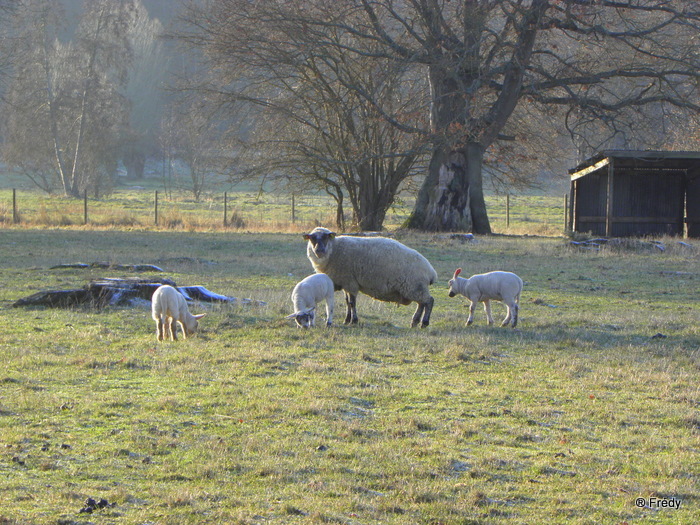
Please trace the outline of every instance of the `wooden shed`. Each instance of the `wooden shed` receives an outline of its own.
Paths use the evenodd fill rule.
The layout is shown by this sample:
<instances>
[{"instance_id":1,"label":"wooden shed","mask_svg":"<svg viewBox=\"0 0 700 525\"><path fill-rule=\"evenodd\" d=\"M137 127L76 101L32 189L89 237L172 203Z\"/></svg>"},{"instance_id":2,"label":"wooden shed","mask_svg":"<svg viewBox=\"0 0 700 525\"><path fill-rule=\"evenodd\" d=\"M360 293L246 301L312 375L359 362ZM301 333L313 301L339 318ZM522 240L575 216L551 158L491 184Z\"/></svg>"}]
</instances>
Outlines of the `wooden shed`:
<instances>
[{"instance_id":1,"label":"wooden shed","mask_svg":"<svg viewBox=\"0 0 700 525\"><path fill-rule=\"evenodd\" d=\"M590 232L597 236L616 237L656 235L668 235L700 237L700 152L605 150L569 171L571 177L569 227L574 232Z\"/></svg>"}]
</instances>

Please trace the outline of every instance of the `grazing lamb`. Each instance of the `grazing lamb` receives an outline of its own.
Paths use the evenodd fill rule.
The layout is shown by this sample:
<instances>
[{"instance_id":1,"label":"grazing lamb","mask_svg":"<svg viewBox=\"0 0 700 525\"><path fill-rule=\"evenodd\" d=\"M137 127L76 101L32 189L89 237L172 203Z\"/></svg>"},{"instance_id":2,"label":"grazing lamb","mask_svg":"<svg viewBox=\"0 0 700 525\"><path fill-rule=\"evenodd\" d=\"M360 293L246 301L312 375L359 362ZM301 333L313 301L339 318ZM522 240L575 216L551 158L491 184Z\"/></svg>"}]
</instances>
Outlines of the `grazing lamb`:
<instances>
[{"instance_id":1,"label":"grazing lamb","mask_svg":"<svg viewBox=\"0 0 700 525\"><path fill-rule=\"evenodd\" d=\"M407 305L414 301L419 305L412 319L411 326L416 327L420 321L422 327L428 327L434 299L430 294L429 286L437 280L437 274L427 259L419 253L392 239L380 237L367 237L339 236L325 228L319 227L303 237L308 241L307 255L317 273L326 273L332 280L336 289L344 289L347 308L345 324L358 322L356 307L356 297L359 291L381 301L392 302Z\"/></svg>"},{"instance_id":2,"label":"grazing lamb","mask_svg":"<svg viewBox=\"0 0 700 525\"><path fill-rule=\"evenodd\" d=\"M321 273L316 273L305 278L294 287L291 297L294 307L294 313L288 316L287 319L294 318L299 328L306 328L315 326L315 314L316 304L325 299L326 307L326 326L331 327L334 308L334 285L332 280L325 274Z\"/></svg>"},{"instance_id":3,"label":"grazing lamb","mask_svg":"<svg viewBox=\"0 0 700 525\"><path fill-rule=\"evenodd\" d=\"M189 311L186 300L178 290L169 285L162 285L153 293L152 300L152 318L156 321L157 327L157 337L158 341L164 340L166 336L166 330L173 342L177 340L175 322L179 323L182 329L184 339L189 335L195 333L198 327L198 320L207 314L192 315Z\"/></svg>"},{"instance_id":4,"label":"grazing lamb","mask_svg":"<svg viewBox=\"0 0 700 525\"><path fill-rule=\"evenodd\" d=\"M512 328L516 327L518 319L519 301L523 285L522 279L515 274L510 272L497 271L475 275L467 279L458 276L462 271L460 267L455 272L453 278L449 282L449 297L454 297L457 293L465 296L470 302L469 316L466 324L470 325L473 321L476 302L483 302L487 318L488 325L493 325L493 319L491 315L490 300L502 301L507 307L507 315L500 326L507 326L512 320Z\"/></svg>"}]
</instances>

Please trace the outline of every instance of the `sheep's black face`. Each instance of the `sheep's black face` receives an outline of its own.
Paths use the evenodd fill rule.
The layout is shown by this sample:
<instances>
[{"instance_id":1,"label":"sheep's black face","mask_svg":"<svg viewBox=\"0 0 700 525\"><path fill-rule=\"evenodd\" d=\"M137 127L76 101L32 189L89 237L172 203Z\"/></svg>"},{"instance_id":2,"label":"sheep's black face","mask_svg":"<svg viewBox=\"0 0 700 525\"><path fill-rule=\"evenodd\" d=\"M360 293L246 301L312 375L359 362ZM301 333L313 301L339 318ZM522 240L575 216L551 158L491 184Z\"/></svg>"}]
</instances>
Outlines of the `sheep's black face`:
<instances>
[{"instance_id":1,"label":"sheep's black face","mask_svg":"<svg viewBox=\"0 0 700 525\"><path fill-rule=\"evenodd\" d=\"M324 228L316 228L310 233L304 235L304 238L309 241L311 247L315 255L319 258L324 257L328 252L330 243L336 234Z\"/></svg>"}]
</instances>

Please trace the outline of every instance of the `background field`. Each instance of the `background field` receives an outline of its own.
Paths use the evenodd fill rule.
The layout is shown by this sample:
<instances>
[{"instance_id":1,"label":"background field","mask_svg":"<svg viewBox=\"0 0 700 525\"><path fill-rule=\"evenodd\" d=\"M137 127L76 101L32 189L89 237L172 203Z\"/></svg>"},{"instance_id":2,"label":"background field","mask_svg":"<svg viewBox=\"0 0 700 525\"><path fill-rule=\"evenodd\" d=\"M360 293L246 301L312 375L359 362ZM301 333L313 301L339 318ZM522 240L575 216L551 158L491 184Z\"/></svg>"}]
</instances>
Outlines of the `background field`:
<instances>
[{"instance_id":1,"label":"background field","mask_svg":"<svg viewBox=\"0 0 700 525\"><path fill-rule=\"evenodd\" d=\"M60 227L114 229L159 229L193 231L208 230L290 232L307 231L316 225L335 225L335 202L328 195L296 195L270 190L262 193L254 186L239 185L232 187L224 183L213 185L217 188L197 201L183 190L164 192L155 178L141 180L137 185L121 185L108 197L99 200L88 197L86 222L86 203L82 200L44 194L28 187L26 182L5 176L0 178L0 227ZM558 194L486 195L492 229L495 233L516 234L561 235L565 230L565 196L563 191ZM399 199L386 215L385 228L394 231L406 221L414 207L414 196L406 194L405 198ZM349 228L351 225L351 208L345 208ZM226 218L223 212L226 203ZM13 186L15 191L13 204Z\"/></svg>"},{"instance_id":2,"label":"background field","mask_svg":"<svg viewBox=\"0 0 700 525\"><path fill-rule=\"evenodd\" d=\"M300 331L282 317L291 312L290 290L310 270L299 234L10 228L0 231L0 502L0 523L76 524L289 523L399 524L556 523L697 523L700 519L700 392L697 381L700 364L699 245L664 238L665 252L635 241L597 251L577 251L563 238L493 236L464 244L440 235L397 234L399 239L428 256L440 276L431 326L427 330L408 329L413 307L398 307L359 297L360 326ZM11 308L13 301L42 289L80 287L92 278L130 275L110 270L49 269L53 264L77 262L155 263L180 285L200 284L218 293L265 301L266 306L192 306L192 312L206 311L202 333L187 341L155 343L155 327L146 308L109 307L101 311ZM487 327L480 308L474 326L465 328L465 301L446 296L446 282L458 265L468 274L501 268L517 272L525 281L519 330ZM680 499L681 509L637 508L635 499L652 497ZM89 515L79 512L88 496L117 504ZM495 305L497 319L505 312Z\"/></svg>"}]
</instances>

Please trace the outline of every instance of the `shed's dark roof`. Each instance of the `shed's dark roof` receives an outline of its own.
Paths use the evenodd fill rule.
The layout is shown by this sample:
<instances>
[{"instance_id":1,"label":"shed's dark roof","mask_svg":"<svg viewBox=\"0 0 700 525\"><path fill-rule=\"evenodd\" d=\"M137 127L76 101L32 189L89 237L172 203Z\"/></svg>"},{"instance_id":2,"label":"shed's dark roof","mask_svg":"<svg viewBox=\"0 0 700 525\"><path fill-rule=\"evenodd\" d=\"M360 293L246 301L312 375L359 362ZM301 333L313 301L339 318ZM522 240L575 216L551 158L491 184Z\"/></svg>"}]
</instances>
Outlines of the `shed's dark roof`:
<instances>
[{"instance_id":1,"label":"shed's dark roof","mask_svg":"<svg viewBox=\"0 0 700 525\"><path fill-rule=\"evenodd\" d=\"M695 167L700 167L700 151L671 151L637 150L603 150L594 156L588 159L569 171L572 176L584 170L590 170L594 165L607 159L613 159L622 166L642 166L646 165L658 169L687 169Z\"/></svg>"}]
</instances>

